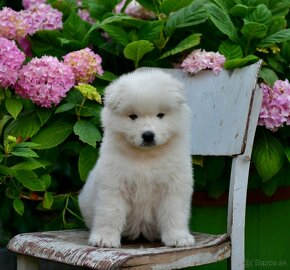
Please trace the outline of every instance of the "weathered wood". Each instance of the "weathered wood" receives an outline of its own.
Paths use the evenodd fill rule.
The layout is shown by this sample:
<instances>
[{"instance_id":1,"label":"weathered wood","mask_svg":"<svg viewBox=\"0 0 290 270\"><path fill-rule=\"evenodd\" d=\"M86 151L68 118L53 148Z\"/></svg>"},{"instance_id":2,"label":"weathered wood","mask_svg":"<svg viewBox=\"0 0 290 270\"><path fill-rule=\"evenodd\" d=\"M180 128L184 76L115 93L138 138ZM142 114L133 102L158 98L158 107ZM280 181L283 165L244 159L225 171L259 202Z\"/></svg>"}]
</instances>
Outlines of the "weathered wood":
<instances>
[{"instance_id":1,"label":"weathered wood","mask_svg":"<svg viewBox=\"0 0 290 270\"><path fill-rule=\"evenodd\" d=\"M37 270L38 268L38 260L35 258L28 256L18 255L17 258L17 270Z\"/></svg>"},{"instance_id":2,"label":"weathered wood","mask_svg":"<svg viewBox=\"0 0 290 270\"><path fill-rule=\"evenodd\" d=\"M229 198L228 209L228 232L231 237L232 249L231 268L237 270L244 270L245 257L244 250L245 237L244 233L245 229L246 202L249 171L251 154L255 132L258 120L259 110L262 100L262 94L259 88L256 86L252 100L253 104L251 111L247 133L247 142L244 153L241 155L234 157L232 163Z\"/></svg>"},{"instance_id":3,"label":"weathered wood","mask_svg":"<svg viewBox=\"0 0 290 270\"><path fill-rule=\"evenodd\" d=\"M230 243L227 234L221 235L195 234L196 238L196 244L194 247L182 248L174 248L162 246L161 243L156 243L145 242L143 243L123 244L120 249L91 247L87 245L88 232L83 230L75 230L73 231L61 231L51 232L22 234L18 235L11 240L8 245L8 249L19 254L25 255L78 266L87 267L93 269L102 269L104 270L125 267L123 268L134 267L137 269L177 269L195 265L203 264L209 260L212 262L224 259L230 257Z\"/></svg>"},{"instance_id":4,"label":"weathered wood","mask_svg":"<svg viewBox=\"0 0 290 270\"><path fill-rule=\"evenodd\" d=\"M182 81L185 86L188 103L192 111L192 120L191 151L193 155L224 155L228 156L242 154L246 146L248 122L251 106L253 90L255 89L257 78L257 74L262 62L258 62L254 64L243 68L230 71L223 70L218 76L211 71L204 71L191 76L178 69L170 69L164 70Z\"/></svg>"}]
</instances>

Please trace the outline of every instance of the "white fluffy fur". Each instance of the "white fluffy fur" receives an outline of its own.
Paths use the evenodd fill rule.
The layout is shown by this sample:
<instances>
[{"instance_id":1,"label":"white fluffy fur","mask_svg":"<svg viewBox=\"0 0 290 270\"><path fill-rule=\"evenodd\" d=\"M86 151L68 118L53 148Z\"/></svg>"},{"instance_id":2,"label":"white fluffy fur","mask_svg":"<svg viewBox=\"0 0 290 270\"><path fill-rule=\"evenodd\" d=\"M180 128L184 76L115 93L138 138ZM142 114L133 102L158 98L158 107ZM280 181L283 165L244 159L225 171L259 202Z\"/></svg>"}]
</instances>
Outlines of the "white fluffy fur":
<instances>
[{"instance_id":1,"label":"white fluffy fur","mask_svg":"<svg viewBox=\"0 0 290 270\"><path fill-rule=\"evenodd\" d=\"M125 236L135 240L140 234L151 240L161 239L166 246L189 246L194 244L194 237L189 233L188 224L193 186L193 181L189 142L190 140L189 109L185 103L183 92L183 87L179 81L159 70L140 70L122 76L107 87L105 91L105 105L102 111L102 121L104 129L104 136L100 151L100 156L94 168L90 173L85 185L79 196L79 205L85 221L90 230L89 243L94 246L107 247L119 247L121 236ZM149 145L144 144L142 134L148 131L154 133L154 142ZM138 116L135 120L130 119L131 114ZM164 117L156 116L164 112Z\"/></svg>"}]
</instances>

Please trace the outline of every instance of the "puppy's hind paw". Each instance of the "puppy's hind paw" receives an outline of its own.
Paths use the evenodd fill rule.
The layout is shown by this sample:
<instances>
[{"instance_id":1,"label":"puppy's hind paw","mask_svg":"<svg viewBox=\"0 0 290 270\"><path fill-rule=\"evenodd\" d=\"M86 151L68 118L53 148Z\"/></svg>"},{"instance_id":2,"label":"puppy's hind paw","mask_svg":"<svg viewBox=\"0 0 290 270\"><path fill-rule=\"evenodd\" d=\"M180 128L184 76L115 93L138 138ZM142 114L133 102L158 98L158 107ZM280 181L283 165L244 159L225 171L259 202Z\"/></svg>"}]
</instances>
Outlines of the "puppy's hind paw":
<instances>
[{"instance_id":1,"label":"puppy's hind paw","mask_svg":"<svg viewBox=\"0 0 290 270\"><path fill-rule=\"evenodd\" d=\"M109 248L117 248L121 246L119 237L114 237L113 235L105 234L107 235L91 234L88 243L89 241L89 245L93 246Z\"/></svg>"},{"instance_id":2,"label":"puppy's hind paw","mask_svg":"<svg viewBox=\"0 0 290 270\"><path fill-rule=\"evenodd\" d=\"M174 234L164 238L163 241L166 246L177 247L187 247L192 246L195 244L195 240L194 236L189 233L184 233L180 234L181 233L174 235Z\"/></svg>"}]
</instances>

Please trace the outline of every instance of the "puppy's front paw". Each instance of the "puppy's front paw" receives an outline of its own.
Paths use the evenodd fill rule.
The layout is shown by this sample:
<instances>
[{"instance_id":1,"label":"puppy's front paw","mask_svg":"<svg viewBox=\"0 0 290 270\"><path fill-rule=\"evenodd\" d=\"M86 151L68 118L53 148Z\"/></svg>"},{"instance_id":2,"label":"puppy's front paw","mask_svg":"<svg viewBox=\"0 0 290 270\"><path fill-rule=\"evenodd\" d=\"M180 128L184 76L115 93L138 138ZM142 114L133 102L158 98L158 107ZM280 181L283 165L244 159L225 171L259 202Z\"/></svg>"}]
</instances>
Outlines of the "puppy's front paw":
<instances>
[{"instance_id":1,"label":"puppy's front paw","mask_svg":"<svg viewBox=\"0 0 290 270\"><path fill-rule=\"evenodd\" d=\"M94 246L110 248L116 248L120 247L120 237L116 236L112 235L114 234L110 234L106 233L102 234L91 233L91 234L88 241L90 245Z\"/></svg>"},{"instance_id":2,"label":"puppy's front paw","mask_svg":"<svg viewBox=\"0 0 290 270\"><path fill-rule=\"evenodd\" d=\"M196 243L195 242L194 236L187 232L174 232L169 235L167 235L162 238L163 243L167 246L178 247L185 247L192 246Z\"/></svg>"}]
</instances>

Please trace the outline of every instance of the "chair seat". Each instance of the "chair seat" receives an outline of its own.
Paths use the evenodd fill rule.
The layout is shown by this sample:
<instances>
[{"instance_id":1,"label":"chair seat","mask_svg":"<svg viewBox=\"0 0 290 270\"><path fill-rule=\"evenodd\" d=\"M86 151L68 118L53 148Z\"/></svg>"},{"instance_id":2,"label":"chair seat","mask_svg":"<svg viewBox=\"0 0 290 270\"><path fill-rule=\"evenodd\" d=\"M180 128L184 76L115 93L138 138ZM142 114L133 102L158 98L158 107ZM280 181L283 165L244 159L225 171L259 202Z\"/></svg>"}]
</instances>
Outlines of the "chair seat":
<instances>
[{"instance_id":1,"label":"chair seat","mask_svg":"<svg viewBox=\"0 0 290 270\"><path fill-rule=\"evenodd\" d=\"M149 269L178 269L186 267L205 264L222 260L230 257L231 251L230 239L227 234L219 235L213 235L198 233L193 233L196 239L196 243L194 247L179 248L165 247L159 242L137 241L139 242L123 242L121 248L101 248L89 246L87 242L89 234L87 230L68 230L64 231L45 232L20 234L11 239L8 245L9 250L20 254L62 263L94 269L105 270L120 268Z\"/></svg>"}]
</instances>

